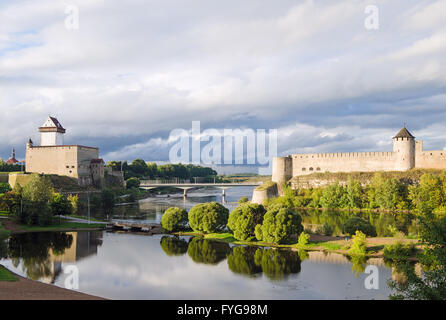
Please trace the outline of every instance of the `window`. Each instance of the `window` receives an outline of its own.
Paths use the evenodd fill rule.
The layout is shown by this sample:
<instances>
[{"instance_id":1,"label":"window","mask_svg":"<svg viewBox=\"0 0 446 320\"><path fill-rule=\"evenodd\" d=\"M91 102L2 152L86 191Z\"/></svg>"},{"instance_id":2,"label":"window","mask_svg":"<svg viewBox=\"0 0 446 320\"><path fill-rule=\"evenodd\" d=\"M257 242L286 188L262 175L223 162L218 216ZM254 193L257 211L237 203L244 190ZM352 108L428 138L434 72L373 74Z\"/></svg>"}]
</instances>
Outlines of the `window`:
<instances>
[{"instance_id":1,"label":"window","mask_svg":"<svg viewBox=\"0 0 446 320\"><path fill-rule=\"evenodd\" d=\"M314 170L311 166L309 169L309 171L313 171Z\"/></svg>"},{"instance_id":2,"label":"window","mask_svg":"<svg viewBox=\"0 0 446 320\"><path fill-rule=\"evenodd\" d=\"M320 167L316 167L318 168L315 170L320 171L321 171L321 168Z\"/></svg>"},{"instance_id":3,"label":"window","mask_svg":"<svg viewBox=\"0 0 446 320\"><path fill-rule=\"evenodd\" d=\"M302 171L306 171L306 168L302 168Z\"/></svg>"},{"instance_id":4,"label":"window","mask_svg":"<svg viewBox=\"0 0 446 320\"><path fill-rule=\"evenodd\" d=\"M67 164L66 168L68 169L69 167Z\"/></svg>"}]
</instances>

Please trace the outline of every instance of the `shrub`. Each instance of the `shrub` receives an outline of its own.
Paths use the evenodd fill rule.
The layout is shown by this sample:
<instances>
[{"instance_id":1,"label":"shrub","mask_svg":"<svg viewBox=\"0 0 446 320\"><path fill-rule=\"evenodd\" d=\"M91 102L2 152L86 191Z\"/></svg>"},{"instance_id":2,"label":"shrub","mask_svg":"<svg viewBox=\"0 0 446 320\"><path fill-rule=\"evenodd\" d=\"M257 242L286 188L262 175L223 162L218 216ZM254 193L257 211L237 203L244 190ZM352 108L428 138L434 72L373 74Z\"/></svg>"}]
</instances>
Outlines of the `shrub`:
<instances>
[{"instance_id":1,"label":"shrub","mask_svg":"<svg viewBox=\"0 0 446 320\"><path fill-rule=\"evenodd\" d=\"M239 240L244 240L255 235L255 228L257 224L262 224L264 216L266 212L265 208L261 204L247 203L243 203L233 210L229 216L227 227L233 232L235 238Z\"/></svg>"},{"instance_id":2,"label":"shrub","mask_svg":"<svg viewBox=\"0 0 446 320\"><path fill-rule=\"evenodd\" d=\"M220 231L224 229L228 221L229 210L222 205L216 202L210 202L208 203L202 203L195 206L190 210L188 216L189 220L189 224L192 229L197 232L205 232L210 233Z\"/></svg>"},{"instance_id":3,"label":"shrub","mask_svg":"<svg viewBox=\"0 0 446 320\"><path fill-rule=\"evenodd\" d=\"M126 187L127 189L138 188L140 187L140 181L139 179L135 177L130 177L126 182Z\"/></svg>"},{"instance_id":4,"label":"shrub","mask_svg":"<svg viewBox=\"0 0 446 320\"><path fill-rule=\"evenodd\" d=\"M297 246L301 248L305 248L309 242L310 236L310 235L304 232L303 232L299 235L298 242Z\"/></svg>"},{"instance_id":5,"label":"shrub","mask_svg":"<svg viewBox=\"0 0 446 320\"><path fill-rule=\"evenodd\" d=\"M161 224L164 229L170 231L178 231L185 227L188 221L188 216L187 211L181 208L175 207L169 207L164 213L161 220Z\"/></svg>"},{"instance_id":6,"label":"shrub","mask_svg":"<svg viewBox=\"0 0 446 320\"><path fill-rule=\"evenodd\" d=\"M355 235L353 235L353 239L351 248L347 252L351 255L365 255L366 253L367 244L366 239L366 235L360 231L356 231Z\"/></svg>"},{"instance_id":7,"label":"shrub","mask_svg":"<svg viewBox=\"0 0 446 320\"><path fill-rule=\"evenodd\" d=\"M249 201L248 197L246 196L244 196L242 197L238 200L239 205L240 204L245 203Z\"/></svg>"},{"instance_id":8,"label":"shrub","mask_svg":"<svg viewBox=\"0 0 446 320\"><path fill-rule=\"evenodd\" d=\"M346 234L351 235L355 234L356 231L360 231L366 235L370 237L377 237L376 228L367 221L358 217L353 217L346 221L343 228L343 233Z\"/></svg>"},{"instance_id":9,"label":"shrub","mask_svg":"<svg viewBox=\"0 0 446 320\"><path fill-rule=\"evenodd\" d=\"M299 234L303 231L303 227L301 223L302 219L300 215L293 211L292 209L276 205L269 209L265 215L262 225L258 224L255 229L256 238L260 241L265 241L271 243L277 243L277 244L289 242L291 234Z\"/></svg>"},{"instance_id":10,"label":"shrub","mask_svg":"<svg viewBox=\"0 0 446 320\"><path fill-rule=\"evenodd\" d=\"M386 245L383 250L384 258L387 260L398 262L402 262L407 261L407 259L415 255L416 251L416 248L414 244L408 244L404 245L401 241L399 241L395 243L390 245Z\"/></svg>"},{"instance_id":11,"label":"shrub","mask_svg":"<svg viewBox=\"0 0 446 320\"><path fill-rule=\"evenodd\" d=\"M50 209L53 215L53 216L58 215L70 215L73 211L71 203L64 194L54 193L50 201Z\"/></svg>"}]
</instances>

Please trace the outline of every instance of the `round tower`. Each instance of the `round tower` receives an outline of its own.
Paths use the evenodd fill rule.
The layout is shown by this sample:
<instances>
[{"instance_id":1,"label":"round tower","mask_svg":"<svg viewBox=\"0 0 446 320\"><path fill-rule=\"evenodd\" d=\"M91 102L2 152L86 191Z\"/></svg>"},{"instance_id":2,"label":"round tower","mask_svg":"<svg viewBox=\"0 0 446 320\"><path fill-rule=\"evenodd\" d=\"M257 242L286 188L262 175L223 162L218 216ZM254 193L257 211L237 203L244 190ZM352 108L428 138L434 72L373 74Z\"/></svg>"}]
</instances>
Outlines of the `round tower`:
<instances>
[{"instance_id":1,"label":"round tower","mask_svg":"<svg viewBox=\"0 0 446 320\"><path fill-rule=\"evenodd\" d=\"M290 157L275 157L277 158L273 158L272 171L272 181L277 183L279 187L283 185L281 184L288 182L292 177L292 158Z\"/></svg>"},{"instance_id":2,"label":"round tower","mask_svg":"<svg viewBox=\"0 0 446 320\"><path fill-rule=\"evenodd\" d=\"M393 148L395 155L395 171L406 171L411 169L415 167L415 138L404 126L397 135L393 139Z\"/></svg>"}]
</instances>

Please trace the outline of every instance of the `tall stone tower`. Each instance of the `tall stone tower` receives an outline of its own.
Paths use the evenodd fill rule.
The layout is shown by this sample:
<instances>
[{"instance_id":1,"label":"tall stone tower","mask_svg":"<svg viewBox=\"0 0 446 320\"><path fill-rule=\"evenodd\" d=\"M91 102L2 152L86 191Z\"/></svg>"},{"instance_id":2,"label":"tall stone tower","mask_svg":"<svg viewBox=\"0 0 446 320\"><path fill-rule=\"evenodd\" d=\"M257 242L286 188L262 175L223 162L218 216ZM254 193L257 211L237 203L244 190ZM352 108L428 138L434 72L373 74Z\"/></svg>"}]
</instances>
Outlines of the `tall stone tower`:
<instances>
[{"instance_id":1,"label":"tall stone tower","mask_svg":"<svg viewBox=\"0 0 446 320\"><path fill-rule=\"evenodd\" d=\"M66 131L59 122L56 118L49 116L43 125L39 128L40 136L40 146L55 146L64 144L64 140L63 138Z\"/></svg>"},{"instance_id":2,"label":"tall stone tower","mask_svg":"<svg viewBox=\"0 0 446 320\"><path fill-rule=\"evenodd\" d=\"M399 132L393 139L393 148L395 155L395 171L404 171L409 170L415 167L415 138L404 126Z\"/></svg>"},{"instance_id":3,"label":"tall stone tower","mask_svg":"<svg viewBox=\"0 0 446 320\"><path fill-rule=\"evenodd\" d=\"M277 183L280 189L284 183L291 179L293 175L292 170L292 158L290 157L278 157L273 159L272 172L272 181Z\"/></svg>"}]
</instances>

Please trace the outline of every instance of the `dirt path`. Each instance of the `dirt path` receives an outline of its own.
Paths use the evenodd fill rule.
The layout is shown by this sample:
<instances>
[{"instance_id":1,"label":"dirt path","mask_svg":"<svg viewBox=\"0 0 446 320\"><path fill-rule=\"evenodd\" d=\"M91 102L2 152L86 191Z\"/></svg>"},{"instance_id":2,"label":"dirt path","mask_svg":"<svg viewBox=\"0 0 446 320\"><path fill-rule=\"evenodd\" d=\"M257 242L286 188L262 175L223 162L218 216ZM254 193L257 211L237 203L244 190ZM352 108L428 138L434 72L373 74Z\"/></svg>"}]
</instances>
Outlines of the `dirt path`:
<instances>
[{"instance_id":1,"label":"dirt path","mask_svg":"<svg viewBox=\"0 0 446 320\"><path fill-rule=\"evenodd\" d=\"M19 280L14 282L0 282L0 300L105 300L105 299L82 293L75 291L69 290L52 285L46 284L40 282L27 279L15 274Z\"/></svg>"}]
</instances>

